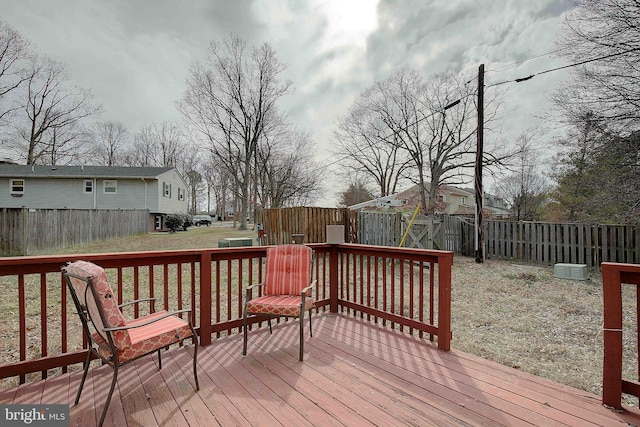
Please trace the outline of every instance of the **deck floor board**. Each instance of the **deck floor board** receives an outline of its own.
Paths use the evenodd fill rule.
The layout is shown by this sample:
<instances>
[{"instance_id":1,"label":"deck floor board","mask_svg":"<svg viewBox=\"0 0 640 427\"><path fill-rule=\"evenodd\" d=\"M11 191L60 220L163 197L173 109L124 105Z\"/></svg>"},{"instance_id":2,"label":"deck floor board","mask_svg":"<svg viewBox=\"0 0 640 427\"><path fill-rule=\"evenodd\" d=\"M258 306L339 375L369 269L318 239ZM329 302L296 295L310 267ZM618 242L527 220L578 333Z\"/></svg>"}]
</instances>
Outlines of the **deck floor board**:
<instances>
[{"instance_id":1,"label":"deck floor board","mask_svg":"<svg viewBox=\"0 0 640 427\"><path fill-rule=\"evenodd\" d=\"M419 426L572 425L591 426L640 425L640 411L636 408L615 412L603 407L598 396L458 351L443 352L427 339L419 339L362 319L342 314L323 314L314 316L314 336L310 338L306 327L304 362L298 362L298 324L291 321L276 324L272 335L266 327L254 328L250 333L247 357L242 356L242 336L238 334L216 340L197 354L200 391L195 392L192 365L193 345L163 352L163 370L158 370L157 356L148 356L122 368L105 423L110 426L193 426L204 425L237 426L414 425ZM112 369L93 362L78 406L72 406L83 372L75 372L0 391L0 403L44 404L69 403L72 426L92 426L98 421L111 380Z\"/></svg>"}]
</instances>

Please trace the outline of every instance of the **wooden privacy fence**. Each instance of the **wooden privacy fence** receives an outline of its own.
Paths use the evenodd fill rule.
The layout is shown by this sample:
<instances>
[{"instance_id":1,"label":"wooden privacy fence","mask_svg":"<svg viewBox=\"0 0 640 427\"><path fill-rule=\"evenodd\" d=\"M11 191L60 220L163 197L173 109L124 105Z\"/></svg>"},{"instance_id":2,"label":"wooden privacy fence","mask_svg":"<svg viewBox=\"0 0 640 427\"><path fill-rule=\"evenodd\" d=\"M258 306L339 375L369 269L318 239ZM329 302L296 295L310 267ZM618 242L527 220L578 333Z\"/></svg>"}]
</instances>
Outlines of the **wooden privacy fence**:
<instances>
[{"instance_id":1,"label":"wooden privacy fence","mask_svg":"<svg viewBox=\"0 0 640 427\"><path fill-rule=\"evenodd\" d=\"M459 255L471 256L474 252L474 243L473 224L461 218L447 215L435 216L418 215L411 223L412 213L360 211L358 215L358 231L359 243L363 244L387 246L399 246L405 236L403 247L425 249L445 250L452 251Z\"/></svg>"},{"instance_id":2,"label":"wooden privacy fence","mask_svg":"<svg viewBox=\"0 0 640 427\"><path fill-rule=\"evenodd\" d=\"M60 209L11 209L5 208L0 210L0 255L5 256L27 255L32 254L40 250L61 248L147 232L149 227L149 210L82 210Z\"/></svg>"},{"instance_id":3,"label":"wooden privacy fence","mask_svg":"<svg viewBox=\"0 0 640 427\"><path fill-rule=\"evenodd\" d=\"M569 223L550 223L488 220L483 222L484 254L487 259L501 259L521 261L549 265L560 263L585 264L591 267L598 266L603 262L640 263L640 227L625 225L592 225ZM473 256L475 252L475 225L473 219L450 216L417 216L409 229L411 213L360 211L358 219L358 243L385 246L398 246L406 232L404 247L447 250L463 256Z\"/></svg>"},{"instance_id":4,"label":"wooden privacy fence","mask_svg":"<svg viewBox=\"0 0 640 427\"><path fill-rule=\"evenodd\" d=\"M293 234L303 234L305 243L322 243L326 241L326 225L345 225L345 243L357 243L357 212L342 208L296 207L284 208L264 209L258 213L256 222L260 224L258 240L261 245L274 245L291 243Z\"/></svg>"},{"instance_id":5,"label":"wooden privacy fence","mask_svg":"<svg viewBox=\"0 0 640 427\"><path fill-rule=\"evenodd\" d=\"M519 260L550 265L557 263L568 263L585 264L589 266L598 266L603 262L640 263L640 227L625 225L592 225L569 223L555 223L496 221L486 221L485 226L485 254L487 258Z\"/></svg>"}]
</instances>

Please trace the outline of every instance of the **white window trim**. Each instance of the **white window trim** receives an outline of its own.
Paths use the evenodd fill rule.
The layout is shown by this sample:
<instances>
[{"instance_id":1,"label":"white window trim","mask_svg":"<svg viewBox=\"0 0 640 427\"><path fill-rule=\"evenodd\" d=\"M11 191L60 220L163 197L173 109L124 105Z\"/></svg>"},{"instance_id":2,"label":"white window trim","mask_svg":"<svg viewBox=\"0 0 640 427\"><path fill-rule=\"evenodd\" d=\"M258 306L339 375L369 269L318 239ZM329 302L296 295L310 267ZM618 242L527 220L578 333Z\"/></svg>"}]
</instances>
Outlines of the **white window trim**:
<instances>
[{"instance_id":1,"label":"white window trim","mask_svg":"<svg viewBox=\"0 0 640 427\"><path fill-rule=\"evenodd\" d=\"M20 196L24 195L25 191L26 183L25 179L17 178L13 178L9 180L9 190L11 195L14 196ZM21 187L22 189L23 190L19 191L14 190L14 187ZM19 182L18 181L22 183L19 185L15 185L15 182Z\"/></svg>"},{"instance_id":2,"label":"white window trim","mask_svg":"<svg viewBox=\"0 0 640 427\"><path fill-rule=\"evenodd\" d=\"M86 194L93 194L95 190L94 185L94 181L91 179L86 179L84 180L83 181L83 193ZM91 185L91 191L87 191L87 183L90 183Z\"/></svg>"},{"instance_id":3,"label":"white window trim","mask_svg":"<svg viewBox=\"0 0 640 427\"><path fill-rule=\"evenodd\" d=\"M104 180L103 183L103 193L106 194L117 194L117 180ZM107 191L107 188L113 188L116 190L114 191ZM110 184L113 183L113 185L107 185Z\"/></svg>"}]
</instances>

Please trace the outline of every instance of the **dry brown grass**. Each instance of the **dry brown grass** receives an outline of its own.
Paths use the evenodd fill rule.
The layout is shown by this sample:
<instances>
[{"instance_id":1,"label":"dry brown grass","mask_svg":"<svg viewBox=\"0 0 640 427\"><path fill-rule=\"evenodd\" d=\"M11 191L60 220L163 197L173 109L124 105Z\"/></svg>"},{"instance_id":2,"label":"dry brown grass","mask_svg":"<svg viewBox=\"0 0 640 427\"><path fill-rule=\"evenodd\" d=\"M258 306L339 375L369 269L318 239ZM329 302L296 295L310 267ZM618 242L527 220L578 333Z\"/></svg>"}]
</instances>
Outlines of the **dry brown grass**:
<instances>
[{"instance_id":1,"label":"dry brown grass","mask_svg":"<svg viewBox=\"0 0 640 427\"><path fill-rule=\"evenodd\" d=\"M552 267L525 265L512 262L487 260L484 264L476 264L472 258L455 257L452 280L452 312L453 348L495 361L499 363L597 394L601 393L602 371L602 286L600 272L593 270L589 281L562 280L554 277ZM59 254L115 252L216 247L219 239L226 237L255 237L254 230L237 231L229 225L212 227L202 227L172 234L152 234L119 239L55 252ZM636 325L625 320L625 360L637 361ZM629 286L624 288L625 319L635 318L635 289ZM628 379L638 377L635 368L630 364L623 368ZM628 398L624 403L637 405L637 400Z\"/></svg>"}]
</instances>

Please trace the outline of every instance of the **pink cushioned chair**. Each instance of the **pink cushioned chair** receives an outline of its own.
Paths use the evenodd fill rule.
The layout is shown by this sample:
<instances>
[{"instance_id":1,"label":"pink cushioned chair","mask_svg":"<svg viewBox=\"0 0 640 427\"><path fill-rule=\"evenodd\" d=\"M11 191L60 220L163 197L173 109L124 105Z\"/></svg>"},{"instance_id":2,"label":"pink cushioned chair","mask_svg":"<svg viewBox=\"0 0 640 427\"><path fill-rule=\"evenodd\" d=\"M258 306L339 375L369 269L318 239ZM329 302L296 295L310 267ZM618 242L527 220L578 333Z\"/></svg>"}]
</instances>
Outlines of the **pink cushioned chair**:
<instances>
[{"instance_id":1,"label":"pink cushioned chair","mask_svg":"<svg viewBox=\"0 0 640 427\"><path fill-rule=\"evenodd\" d=\"M304 317L305 311L309 311L309 323L310 333L312 337L311 311L316 303L310 294L317 281L312 280L312 262L313 252L311 248L299 244L274 246L267 249L265 276L264 282L250 286L246 290L243 318L243 356L247 351L247 315L267 315L269 319L269 328L272 333L271 317L299 317L300 333L299 361L303 361L304 332ZM252 299L252 290L258 287L263 287L263 295Z\"/></svg>"},{"instance_id":2,"label":"pink cushioned chair","mask_svg":"<svg viewBox=\"0 0 640 427\"><path fill-rule=\"evenodd\" d=\"M130 321L126 320L121 311L123 306L149 301L153 310L153 299L144 299L118 305L111 287L108 282L104 269L95 264L84 261L77 261L63 266L63 273L81 320L88 342L89 349L82 379L74 402L77 406L85 382L92 355L96 356L113 368L113 376L111 385L99 424L103 424L116 383L119 367L127 363L154 352L158 352L159 368L162 369L161 349L190 337L194 345L193 366L196 390L200 389L196 370L197 360L198 338L187 314L187 320L177 317L179 313L189 313L191 310L182 310L170 313L164 310L152 313Z\"/></svg>"}]
</instances>

